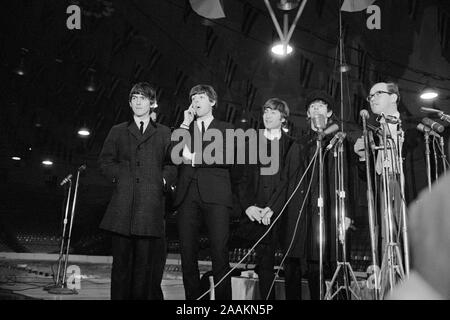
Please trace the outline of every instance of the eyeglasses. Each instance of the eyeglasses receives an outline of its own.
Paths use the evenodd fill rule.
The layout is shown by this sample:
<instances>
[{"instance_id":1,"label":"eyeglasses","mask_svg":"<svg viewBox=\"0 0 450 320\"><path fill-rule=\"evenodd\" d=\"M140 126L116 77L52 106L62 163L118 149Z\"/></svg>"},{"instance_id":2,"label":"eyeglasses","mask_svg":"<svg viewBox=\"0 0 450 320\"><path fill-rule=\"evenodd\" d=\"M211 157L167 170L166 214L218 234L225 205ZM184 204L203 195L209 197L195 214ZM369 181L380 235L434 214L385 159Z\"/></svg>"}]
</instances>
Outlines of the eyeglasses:
<instances>
[{"instance_id":1,"label":"eyeglasses","mask_svg":"<svg viewBox=\"0 0 450 320\"><path fill-rule=\"evenodd\" d=\"M372 98L376 97L376 98L380 95L384 93L389 94L389 95L394 93L391 92L383 91L376 91L376 92L372 94L367 96L366 99L369 103L372 99Z\"/></svg>"}]
</instances>

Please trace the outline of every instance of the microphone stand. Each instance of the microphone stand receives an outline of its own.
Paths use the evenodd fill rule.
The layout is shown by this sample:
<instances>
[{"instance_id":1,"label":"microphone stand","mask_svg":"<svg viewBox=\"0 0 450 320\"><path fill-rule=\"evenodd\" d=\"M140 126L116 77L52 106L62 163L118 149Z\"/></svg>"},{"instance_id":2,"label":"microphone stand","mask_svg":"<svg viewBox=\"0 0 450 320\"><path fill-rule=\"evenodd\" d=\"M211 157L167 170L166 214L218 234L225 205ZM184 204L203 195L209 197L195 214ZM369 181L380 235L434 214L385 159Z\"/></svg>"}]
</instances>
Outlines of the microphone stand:
<instances>
[{"instance_id":1,"label":"microphone stand","mask_svg":"<svg viewBox=\"0 0 450 320\"><path fill-rule=\"evenodd\" d=\"M63 222L63 227L61 240L60 249L58 260L58 267L56 276L55 281L55 283L44 287L44 291L45 289L47 291L55 288L59 288L61 285L62 280L60 279L62 262L64 248L66 232L67 220L69 210L71 193L72 187L72 180L70 177L68 180L69 186L67 189L66 201L66 205L64 217Z\"/></svg>"},{"instance_id":2,"label":"microphone stand","mask_svg":"<svg viewBox=\"0 0 450 320\"><path fill-rule=\"evenodd\" d=\"M384 116L381 118L381 124L383 127L383 145L380 149L382 153L383 167L382 174L383 194L385 229L385 234L386 248L383 255L382 268L382 274L386 265L388 269L389 283L389 288L393 289L396 283L395 278L395 270L400 274L401 279L403 275L403 271L401 265L401 257L398 245L395 241L394 238L393 212L390 188L389 173L388 145L388 139L387 135L388 131L388 124ZM383 278L382 276L381 291L381 297L385 297L385 288ZM391 158L391 164L392 172L394 175L394 164ZM395 259L395 254L397 254L397 259ZM393 146L389 147L393 149Z\"/></svg>"},{"instance_id":3,"label":"microphone stand","mask_svg":"<svg viewBox=\"0 0 450 320\"><path fill-rule=\"evenodd\" d=\"M323 300L324 296L323 291L323 262L324 240L325 242L324 235L324 197L323 166L324 168L323 159L323 152L322 148L323 130L318 128L317 147L319 151L318 157L319 155L319 196L318 200L319 214L319 279L320 285L319 283L320 288L319 292L320 296L319 300Z\"/></svg>"},{"instance_id":4,"label":"microphone stand","mask_svg":"<svg viewBox=\"0 0 450 320\"><path fill-rule=\"evenodd\" d=\"M426 163L427 169L427 175L428 187L430 193L431 191L431 174L430 157L429 138L429 132L426 131L424 132L425 148Z\"/></svg>"},{"instance_id":5,"label":"microphone stand","mask_svg":"<svg viewBox=\"0 0 450 320\"><path fill-rule=\"evenodd\" d=\"M80 172L81 170L81 166L77 171L74 194L73 196L73 200L70 221L66 249L64 265L63 273L61 283L60 281L59 286L51 289L47 292L54 294L79 294L75 289L69 289L67 286L67 281L66 277L67 267L69 256L72 228L75 215L75 210L77 198L78 189Z\"/></svg>"},{"instance_id":6,"label":"microphone stand","mask_svg":"<svg viewBox=\"0 0 450 320\"><path fill-rule=\"evenodd\" d=\"M434 159L435 175L435 181L438 180L438 157L436 149L435 141L436 137L433 136L433 144L432 142L433 148Z\"/></svg>"},{"instance_id":7,"label":"microphone stand","mask_svg":"<svg viewBox=\"0 0 450 320\"><path fill-rule=\"evenodd\" d=\"M346 215L345 200L346 196L344 186L344 171L343 144L340 140L334 147L335 169L335 183L336 189L335 197L336 235L336 252L337 268L333 276L327 291L325 299L327 300L331 300L342 290L346 290L346 299L350 300L352 294L358 301L361 298L353 291L349 285L349 281L348 277L350 273L359 293L360 292L360 288L354 273L349 262L347 262L346 237L345 219ZM337 278L342 266L343 270L343 274L344 286L339 286L334 294L332 294L333 285ZM342 262L339 261L339 251L338 238L342 245Z\"/></svg>"},{"instance_id":8,"label":"microphone stand","mask_svg":"<svg viewBox=\"0 0 450 320\"><path fill-rule=\"evenodd\" d=\"M404 139L404 132L401 126L401 122L399 122L398 147L399 170L400 174L400 182L401 198L402 196L401 203L402 203L401 207L402 221L403 221L402 226L402 231L404 247L404 252L405 266L406 276L409 277L410 266L409 247L408 234L406 210L405 183L403 164L402 150Z\"/></svg>"},{"instance_id":9,"label":"microphone stand","mask_svg":"<svg viewBox=\"0 0 450 320\"><path fill-rule=\"evenodd\" d=\"M379 274L378 257L376 241L375 222L374 197L373 193L371 173L369 157L369 143L367 127L366 118L362 116L363 126L364 146L366 172L367 190L368 211L369 219L369 228L371 244L371 248L374 282L375 284L373 288L374 298L375 300L379 300L379 285L380 283L378 278Z\"/></svg>"},{"instance_id":10,"label":"microphone stand","mask_svg":"<svg viewBox=\"0 0 450 320\"><path fill-rule=\"evenodd\" d=\"M441 135L440 139L441 153L441 157L443 165L444 175L446 175L447 171L446 154L445 155L444 143L444 139Z\"/></svg>"}]
</instances>

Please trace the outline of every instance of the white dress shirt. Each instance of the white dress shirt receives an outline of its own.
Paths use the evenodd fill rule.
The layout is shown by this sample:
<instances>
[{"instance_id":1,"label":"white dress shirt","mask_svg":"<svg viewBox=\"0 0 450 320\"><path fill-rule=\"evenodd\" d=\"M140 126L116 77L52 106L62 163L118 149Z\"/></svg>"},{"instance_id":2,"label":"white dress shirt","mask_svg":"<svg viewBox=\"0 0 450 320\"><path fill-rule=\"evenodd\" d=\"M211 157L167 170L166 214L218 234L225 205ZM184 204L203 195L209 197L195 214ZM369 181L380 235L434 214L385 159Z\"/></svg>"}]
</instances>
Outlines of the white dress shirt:
<instances>
[{"instance_id":1,"label":"white dress shirt","mask_svg":"<svg viewBox=\"0 0 450 320\"><path fill-rule=\"evenodd\" d=\"M273 129L271 130L265 129L263 133L264 135L268 140L281 139L281 134L282 136L281 129Z\"/></svg>"},{"instance_id":2,"label":"white dress shirt","mask_svg":"<svg viewBox=\"0 0 450 320\"><path fill-rule=\"evenodd\" d=\"M197 120L196 123L199 129L200 133L202 129L202 122L204 122L205 130L206 131L210 125L214 118L211 114L210 116L205 117L200 120ZM195 165L193 160L195 159L195 152L193 153L191 152L187 146L188 145L184 145L182 154L184 158L191 161L192 166L194 166Z\"/></svg>"},{"instance_id":3,"label":"white dress shirt","mask_svg":"<svg viewBox=\"0 0 450 320\"><path fill-rule=\"evenodd\" d=\"M144 133L148 125L150 120L150 116L148 116L144 118L137 117L135 114L133 117L136 124L139 130L140 130L140 126L141 126L140 122L144 122L143 127L143 133Z\"/></svg>"}]
</instances>

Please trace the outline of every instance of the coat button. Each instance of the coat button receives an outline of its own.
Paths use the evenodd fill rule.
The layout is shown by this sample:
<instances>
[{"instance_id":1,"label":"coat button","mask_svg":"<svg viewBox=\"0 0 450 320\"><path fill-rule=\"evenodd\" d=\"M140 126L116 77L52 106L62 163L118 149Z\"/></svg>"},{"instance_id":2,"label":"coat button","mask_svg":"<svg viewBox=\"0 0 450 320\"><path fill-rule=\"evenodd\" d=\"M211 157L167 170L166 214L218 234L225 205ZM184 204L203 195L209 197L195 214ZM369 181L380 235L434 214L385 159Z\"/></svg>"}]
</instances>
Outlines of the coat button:
<instances>
[{"instance_id":1,"label":"coat button","mask_svg":"<svg viewBox=\"0 0 450 320\"><path fill-rule=\"evenodd\" d=\"M137 167L141 166L140 165L140 161L137 161L136 164Z\"/></svg>"},{"instance_id":2,"label":"coat button","mask_svg":"<svg viewBox=\"0 0 450 320\"><path fill-rule=\"evenodd\" d=\"M139 178L136 178L136 183L139 183Z\"/></svg>"}]
</instances>

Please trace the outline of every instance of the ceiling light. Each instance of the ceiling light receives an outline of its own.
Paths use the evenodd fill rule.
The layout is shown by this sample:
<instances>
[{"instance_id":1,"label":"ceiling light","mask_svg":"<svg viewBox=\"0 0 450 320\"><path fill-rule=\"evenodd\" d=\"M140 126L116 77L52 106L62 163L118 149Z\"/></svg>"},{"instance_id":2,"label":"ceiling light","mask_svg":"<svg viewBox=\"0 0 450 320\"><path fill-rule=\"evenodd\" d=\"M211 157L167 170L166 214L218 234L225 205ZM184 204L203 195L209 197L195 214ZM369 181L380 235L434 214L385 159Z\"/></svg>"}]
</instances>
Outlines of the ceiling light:
<instances>
[{"instance_id":1,"label":"ceiling light","mask_svg":"<svg viewBox=\"0 0 450 320\"><path fill-rule=\"evenodd\" d=\"M285 49L285 46L283 44L279 43L278 43L271 47L271 49L272 53L278 56L285 56L290 54L293 52L293 48L288 44L287 44Z\"/></svg>"},{"instance_id":2,"label":"ceiling light","mask_svg":"<svg viewBox=\"0 0 450 320\"><path fill-rule=\"evenodd\" d=\"M48 166L52 166L53 164L54 163L50 160L46 159L47 160L43 160L42 163L43 165Z\"/></svg>"},{"instance_id":3,"label":"ceiling light","mask_svg":"<svg viewBox=\"0 0 450 320\"><path fill-rule=\"evenodd\" d=\"M420 98L424 100L432 100L438 97L439 94L438 93L435 89L428 87L421 92Z\"/></svg>"},{"instance_id":4,"label":"ceiling light","mask_svg":"<svg viewBox=\"0 0 450 320\"><path fill-rule=\"evenodd\" d=\"M84 137L86 137L90 135L90 133L89 129L88 129L84 127L82 129L81 127L78 131L78 135Z\"/></svg>"}]
</instances>

